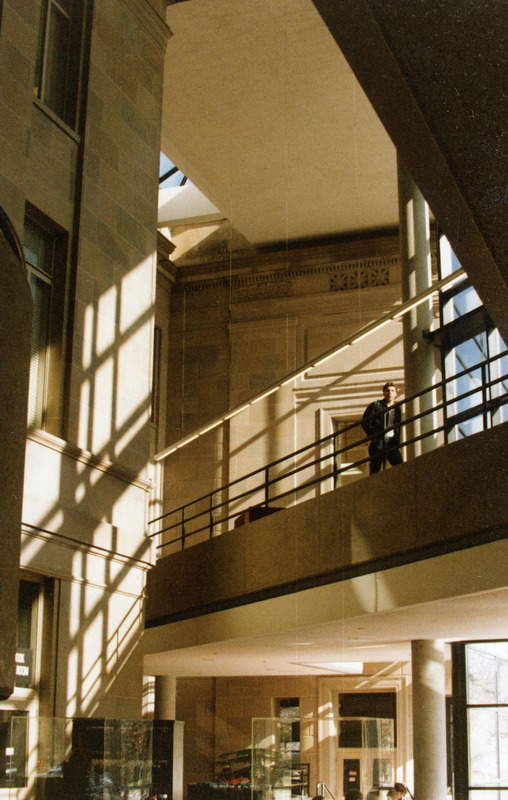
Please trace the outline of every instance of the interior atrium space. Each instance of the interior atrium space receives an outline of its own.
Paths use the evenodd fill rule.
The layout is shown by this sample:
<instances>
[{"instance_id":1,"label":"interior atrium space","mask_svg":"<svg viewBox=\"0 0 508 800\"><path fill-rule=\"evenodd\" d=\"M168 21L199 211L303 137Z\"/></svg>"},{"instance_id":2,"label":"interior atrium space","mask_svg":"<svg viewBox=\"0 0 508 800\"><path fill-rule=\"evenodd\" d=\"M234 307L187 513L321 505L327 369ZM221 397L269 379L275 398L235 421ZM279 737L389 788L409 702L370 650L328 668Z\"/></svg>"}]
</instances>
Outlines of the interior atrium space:
<instances>
[{"instance_id":1,"label":"interior atrium space","mask_svg":"<svg viewBox=\"0 0 508 800\"><path fill-rule=\"evenodd\" d=\"M3 548L0 563L0 800L312 800L508 800L508 458L508 280L506 206L505 14L499 0L435 0L104 0L0 0L0 445Z\"/></svg>"}]
</instances>

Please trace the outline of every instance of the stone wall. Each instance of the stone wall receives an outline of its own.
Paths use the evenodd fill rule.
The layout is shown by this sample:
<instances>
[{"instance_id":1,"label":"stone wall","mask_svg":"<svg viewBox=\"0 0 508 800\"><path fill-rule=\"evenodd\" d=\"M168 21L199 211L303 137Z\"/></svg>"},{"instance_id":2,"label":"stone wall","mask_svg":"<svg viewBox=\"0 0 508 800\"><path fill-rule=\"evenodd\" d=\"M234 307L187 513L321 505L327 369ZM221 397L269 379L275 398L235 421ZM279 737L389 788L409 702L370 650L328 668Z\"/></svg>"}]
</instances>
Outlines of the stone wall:
<instances>
[{"instance_id":1,"label":"stone wall","mask_svg":"<svg viewBox=\"0 0 508 800\"><path fill-rule=\"evenodd\" d=\"M270 250L251 253L241 251L228 263L220 257L213 263L177 266L177 278L170 299L170 318L166 446L272 385L298 367L331 348L401 300L398 233L330 243L295 246L288 250ZM379 395L385 380L394 379L403 390L402 328L396 321L354 347L273 394L165 459L165 509L183 504L326 435L361 416L368 402ZM251 496L252 506L263 499L260 494ZM280 491L292 489L288 480L279 486ZM295 498L289 497L283 504L291 504Z\"/></svg>"},{"instance_id":2,"label":"stone wall","mask_svg":"<svg viewBox=\"0 0 508 800\"><path fill-rule=\"evenodd\" d=\"M150 413L156 273L158 168L159 164L163 57L169 32L163 19L163 1L113 0L77 4L82 20L82 59L78 93L80 105L75 129L70 127L34 95L41 3L3 0L0 43L1 89L0 203L8 211L21 238L26 208L60 234L67 246L62 266L63 296L58 309L63 337L50 343L50 359L56 351L61 364L52 390L58 397L50 424L28 432L23 503L21 565L29 574L54 583L55 605L49 647L35 673L51 696L44 708L60 715L140 716L142 696L142 665L136 649L142 633L142 608L145 573L150 564L150 545L144 537L152 475L149 462L152 432ZM33 713L37 713L37 690L31 694Z\"/></svg>"}]
</instances>

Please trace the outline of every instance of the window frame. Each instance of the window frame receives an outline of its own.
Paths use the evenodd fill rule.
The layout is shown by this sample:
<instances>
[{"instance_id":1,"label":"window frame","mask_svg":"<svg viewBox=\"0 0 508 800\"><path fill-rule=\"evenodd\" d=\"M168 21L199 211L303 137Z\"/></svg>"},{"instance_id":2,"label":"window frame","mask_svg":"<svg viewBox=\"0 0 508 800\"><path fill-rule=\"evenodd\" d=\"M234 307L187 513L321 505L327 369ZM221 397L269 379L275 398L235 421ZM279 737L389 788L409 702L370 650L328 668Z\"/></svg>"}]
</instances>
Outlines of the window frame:
<instances>
[{"instance_id":1,"label":"window frame","mask_svg":"<svg viewBox=\"0 0 508 800\"><path fill-rule=\"evenodd\" d=\"M454 796L456 800L471 800L477 792L491 793L493 800L497 800L502 792L508 791L508 786L500 784L496 785L488 782L481 784L472 780L471 769L471 764L473 745L471 737L469 713L470 709L495 708L503 708L508 709L508 703L504 702L489 703L476 701L469 697L468 688L468 649L478 645L484 646L488 644L507 643L507 639L487 640L471 640L452 643L452 676L453 732Z\"/></svg>"},{"instance_id":2,"label":"window frame","mask_svg":"<svg viewBox=\"0 0 508 800\"><path fill-rule=\"evenodd\" d=\"M41 7L38 53L34 89L34 97L73 130L76 130L78 122L78 113L81 97L81 87L82 61L84 26L87 3L77 0L68 0L68 9L65 8L65 0L43 0ZM50 95L50 75L51 67L55 65L56 59L61 53L51 50L50 34L52 22L56 17L57 12L67 19L67 42L64 67L62 73L61 85L56 89L60 91L61 102L56 106ZM56 49L58 51L58 41Z\"/></svg>"},{"instance_id":3,"label":"window frame","mask_svg":"<svg viewBox=\"0 0 508 800\"><path fill-rule=\"evenodd\" d=\"M502 421L504 417L494 398L501 394L499 383L494 390L486 388L484 380L478 390L482 396L481 402L477 402L464 409L457 409L454 400L457 390L453 375L464 370L451 367L456 361L456 350L463 344L470 342L483 335L485 339L485 355L483 361L477 363L486 363L490 359L502 355L504 347L496 327L481 302L466 312L449 314L449 304L458 296L474 288L468 279L447 290L440 293L440 327L433 337L441 352L441 367L444 378L450 378L450 382L444 385L444 411L445 437L448 442L470 435L478 430L485 430ZM441 278L456 271L460 265L447 239L439 228L437 234L438 248L437 246L439 274ZM482 375L485 369L486 380L490 378L486 368L482 367ZM467 425L472 426L469 431Z\"/></svg>"},{"instance_id":4,"label":"window frame","mask_svg":"<svg viewBox=\"0 0 508 800\"><path fill-rule=\"evenodd\" d=\"M46 350L44 360L44 374L41 386L36 389L39 396L36 402L41 408L33 424L29 423L29 428L37 428L57 436L61 436L62 426L64 362L64 335L66 319L66 293L68 269L68 233L34 207L27 203L25 211L25 228L27 221L39 228L52 238L52 272L50 289ZM27 261L27 272L35 275L40 278L40 271ZM29 398L34 388L29 385Z\"/></svg>"}]
</instances>

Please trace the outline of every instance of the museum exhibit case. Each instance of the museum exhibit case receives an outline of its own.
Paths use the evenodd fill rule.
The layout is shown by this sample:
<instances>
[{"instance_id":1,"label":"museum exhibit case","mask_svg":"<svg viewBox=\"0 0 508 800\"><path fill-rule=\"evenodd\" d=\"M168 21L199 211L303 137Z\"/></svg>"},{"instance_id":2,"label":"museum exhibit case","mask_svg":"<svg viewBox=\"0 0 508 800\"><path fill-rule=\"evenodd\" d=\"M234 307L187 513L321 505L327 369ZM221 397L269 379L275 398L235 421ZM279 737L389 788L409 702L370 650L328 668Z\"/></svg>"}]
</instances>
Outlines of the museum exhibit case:
<instances>
[{"instance_id":1,"label":"museum exhibit case","mask_svg":"<svg viewBox=\"0 0 508 800\"><path fill-rule=\"evenodd\" d=\"M350 790L362 791L363 797L372 800L383 799L396 780L396 744L394 719L357 717L327 718L306 718L295 719L273 718L255 718L252 723L251 778L260 800L289 800L296 797L328 797L334 800L345 797Z\"/></svg>"},{"instance_id":2,"label":"museum exhibit case","mask_svg":"<svg viewBox=\"0 0 508 800\"><path fill-rule=\"evenodd\" d=\"M8 790L8 797L31 798L38 800L136 800L151 798L158 800L180 800L182 795L183 745L183 723L170 720L157 720L29 717L26 712L13 712L0 720L0 769L1 789Z\"/></svg>"}]
</instances>

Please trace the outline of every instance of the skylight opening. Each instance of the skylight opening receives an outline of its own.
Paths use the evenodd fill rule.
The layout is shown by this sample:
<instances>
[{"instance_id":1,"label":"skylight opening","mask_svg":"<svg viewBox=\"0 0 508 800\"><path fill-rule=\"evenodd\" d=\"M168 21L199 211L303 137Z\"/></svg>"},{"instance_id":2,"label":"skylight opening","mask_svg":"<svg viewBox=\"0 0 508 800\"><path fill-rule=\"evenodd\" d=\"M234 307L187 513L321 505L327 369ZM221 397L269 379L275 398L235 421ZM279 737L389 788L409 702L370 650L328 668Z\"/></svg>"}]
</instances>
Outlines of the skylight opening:
<instances>
[{"instance_id":1,"label":"skylight opening","mask_svg":"<svg viewBox=\"0 0 508 800\"><path fill-rule=\"evenodd\" d=\"M187 181L187 177L182 172L163 152L160 153L159 174L159 189L168 188L178 186L183 186Z\"/></svg>"}]
</instances>

